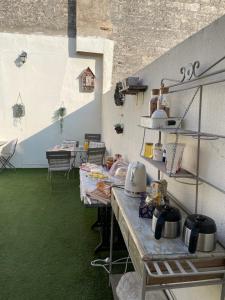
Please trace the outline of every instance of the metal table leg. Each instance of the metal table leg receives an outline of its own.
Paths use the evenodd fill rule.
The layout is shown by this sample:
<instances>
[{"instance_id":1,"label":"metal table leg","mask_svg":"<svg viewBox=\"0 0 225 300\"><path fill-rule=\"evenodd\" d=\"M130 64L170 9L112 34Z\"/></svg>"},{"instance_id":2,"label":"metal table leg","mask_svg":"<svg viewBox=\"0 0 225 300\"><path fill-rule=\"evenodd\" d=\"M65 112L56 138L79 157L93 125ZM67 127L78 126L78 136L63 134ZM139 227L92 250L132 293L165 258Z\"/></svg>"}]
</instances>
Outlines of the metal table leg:
<instances>
[{"instance_id":1,"label":"metal table leg","mask_svg":"<svg viewBox=\"0 0 225 300\"><path fill-rule=\"evenodd\" d=\"M224 274L223 284L222 285L221 296L221 300L225 300L225 276Z\"/></svg>"},{"instance_id":2,"label":"metal table leg","mask_svg":"<svg viewBox=\"0 0 225 300\"><path fill-rule=\"evenodd\" d=\"M109 259L110 257L109 266L109 276L111 275L112 271L112 266L113 250L113 235L114 219L114 213L112 208L111 215L111 222L110 237L110 254ZM110 285L110 278L109 280L109 287Z\"/></svg>"},{"instance_id":3,"label":"metal table leg","mask_svg":"<svg viewBox=\"0 0 225 300\"><path fill-rule=\"evenodd\" d=\"M93 225L92 224L91 228L93 231L96 227L97 228L101 227L102 223L101 221L100 210L101 208L98 207L97 210L97 219Z\"/></svg>"},{"instance_id":4,"label":"metal table leg","mask_svg":"<svg viewBox=\"0 0 225 300\"><path fill-rule=\"evenodd\" d=\"M97 253L99 251L105 251L109 250L109 225L108 214L110 214L110 208L108 207L103 207L105 208L100 208L102 209L101 220L100 235L101 241L99 245L95 248L95 253Z\"/></svg>"},{"instance_id":5,"label":"metal table leg","mask_svg":"<svg viewBox=\"0 0 225 300\"><path fill-rule=\"evenodd\" d=\"M145 300L146 290L146 283L147 273L145 267L144 268L143 272L142 285L142 292L141 299L144 300Z\"/></svg>"}]
</instances>

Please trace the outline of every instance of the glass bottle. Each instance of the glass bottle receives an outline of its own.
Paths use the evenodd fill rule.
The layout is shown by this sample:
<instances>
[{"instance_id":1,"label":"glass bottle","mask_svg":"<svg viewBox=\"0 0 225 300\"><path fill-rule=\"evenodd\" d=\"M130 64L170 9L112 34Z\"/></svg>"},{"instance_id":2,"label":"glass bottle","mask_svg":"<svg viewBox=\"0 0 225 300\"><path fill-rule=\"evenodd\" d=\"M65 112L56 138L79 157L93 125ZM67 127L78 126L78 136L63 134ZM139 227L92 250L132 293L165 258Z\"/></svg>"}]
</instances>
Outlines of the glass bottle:
<instances>
[{"instance_id":1,"label":"glass bottle","mask_svg":"<svg viewBox=\"0 0 225 300\"><path fill-rule=\"evenodd\" d=\"M160 90L158 89L152 89L151 92L151 98L149 102L149 116L151 117L154 111L157 110L157 106Z\"/></svg>"},{"instance_id":2,"label":"glass bottle","mask_svg":"<svg viewBox=\"0 0 225 300\"><path fill-rule=\"evenodd\" d=\"M160 90L160 95L158 101L158 109L164 110L169 118L170 115L170 110L169 106L168 97L169 88L167 87L161 87Z\"/></svg>"},{"instance_id":3,"label":"glass bottle","mask_svg":"<svg viewBox=\"0 0 225 300\"><path fill-rule=\"evenodd\" d=\"M153 160L158 161L162 161L163 159L163 152L162 145L161 143L157 143L154 145L153 154Z\"/></svg>"}]
</instances>

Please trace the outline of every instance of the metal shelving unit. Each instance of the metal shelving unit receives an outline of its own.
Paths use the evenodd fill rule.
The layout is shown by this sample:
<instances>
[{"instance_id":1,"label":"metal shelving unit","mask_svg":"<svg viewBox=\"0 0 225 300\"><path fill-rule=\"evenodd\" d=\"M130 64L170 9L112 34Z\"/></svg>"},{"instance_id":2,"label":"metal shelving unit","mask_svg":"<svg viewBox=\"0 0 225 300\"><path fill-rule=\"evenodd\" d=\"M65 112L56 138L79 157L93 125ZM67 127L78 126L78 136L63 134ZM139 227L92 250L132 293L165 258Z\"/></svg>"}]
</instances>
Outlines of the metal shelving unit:
<instances>
[{"instance_id":1,"label":"metal shelving unit","mask_svg":"<svg viewBox=\"0 0 225 300\"><path fill-rule=\"evenodd\" d=\"M169 93L177 93L185 91L190 90L196 89L195 93L184 114L183 119L188 112L197 95L199 95L198 104L198 127L196 131L179 128L174 129L166 128L155 129L148 128L141 126L145 129L153 130L157 130L159 133L159 137L158 141L161 142L161 136L162 132L176 135L176 143L179 135L189 136L195 138L197 142L197 157L196 170L194 174L183 169L179 172L174 175L167 174L166 170L164 163L154 161L150 159L147 159L152 165L158 169L158 179L160 179L161 173L166 174L171 177L178 178L193 178L195 181L196 190L195 195L195 213L199 212L198 211L198 202L199 186L202 182L207 184L211 186L221 192L225 194L225 190L203 178L201 178L199 174L200 168L200 156L201 140L209 140L224 139L225 135L210 133L202 132L201 129L202 113L203 91L204 87L207 86L225 82L225 69L223 69L209 73L209 71L218 66L221 62L225 62L225 55L203 71L197 74L197 70L200 66L200 62L196 61L193 63L188 64L188 66L180 68L180 72L183 76L181 80L176 80L167 78L161 79L161 85L165 86L165 82L174 82L170 85L166 85L169 89ZM223 78L217 79L218 75L223 75ZM145 159L147 158L141 156Z\"/></svg>"}]
</instances>

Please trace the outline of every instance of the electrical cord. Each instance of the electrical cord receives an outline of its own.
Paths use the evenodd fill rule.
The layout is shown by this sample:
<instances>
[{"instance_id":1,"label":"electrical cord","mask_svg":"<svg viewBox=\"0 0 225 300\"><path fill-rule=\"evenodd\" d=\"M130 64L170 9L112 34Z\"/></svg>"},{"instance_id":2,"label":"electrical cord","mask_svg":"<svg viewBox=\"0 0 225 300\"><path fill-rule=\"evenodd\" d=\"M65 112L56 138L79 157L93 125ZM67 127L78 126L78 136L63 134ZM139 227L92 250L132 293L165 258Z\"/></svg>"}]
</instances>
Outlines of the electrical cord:
<instances>
[{"instance_id":1,"label":"electrical cord","mask_svg":"<svg viewBox=\"0 0 225 300\"><path fill-rule=\"evenodd\" d=\"M106 268L109 266L110 262L110 258L108 257L104 259L98 259L91 261L91 266L96 267L100 267L104 268L105 271L109 274L110 274L110 271ZM127 269L127 267L128 263L132 263L131 261L129 262L130 257L128 256L129 257L124 257L116 260L112 262L112 265L121 264L126 264L125 269L126 271ZM126 262L122 262L122 261L126 259Z\"/></svg>"}]
</instances>

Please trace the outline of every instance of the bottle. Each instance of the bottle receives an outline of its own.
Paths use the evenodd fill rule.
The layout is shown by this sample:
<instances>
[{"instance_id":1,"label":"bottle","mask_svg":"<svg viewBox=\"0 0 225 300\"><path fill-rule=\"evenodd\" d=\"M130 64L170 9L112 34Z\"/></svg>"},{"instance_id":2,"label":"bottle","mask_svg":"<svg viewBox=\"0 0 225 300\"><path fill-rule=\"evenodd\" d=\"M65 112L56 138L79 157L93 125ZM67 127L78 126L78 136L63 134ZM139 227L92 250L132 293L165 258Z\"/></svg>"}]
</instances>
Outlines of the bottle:
<instances>
[{"instance_id":1,"label":"bottle","mask_svg":"<svg viewBox=\"0 0 225 300\"><path fill-rule=\"evenodd\" d=\"M160 89L160 95L158 101L158 109L164 110L166 113L168 118L170 115L170 111L168 99L167 100L169 89L168 87L163 87L163 85Z\"/></svg>"},{"instance_id":2,"label":"bottle","mask_svg":"<svg viewBox=\"0 0 225 300\"><path fill-rule=\"evenodd\" d=\"M83 147L85 151L87 151L89 147L89 141L87 140L84 141L84 146Z\"/></svg>"},{"instance_id":3,"label":"bottle","mask_svg":"<svg viewBox=\"0 0 225 300\"><path fill-rule=\"evenodd\" d=\"M166 150L164 148L163 153L162 161L165 162L166 162Z\"/></svg>"},{"instance_id":4,"label":"bottle","mask_svg":"<svg viewBox=\"0 0 225 300\"><path fill-rule=\"evenodd\" d=\"M162 161L163 157L162 143L161 145L161 143L157 143L154 145L153 154L153 160L158 161Z\"/></svg>"},{"instance_id":5,"label":"bottle","mask_svg":"<svg viewBox=\"0 0 225 300\"><path fill-rule=\"evenodd\" d=\"M149 102L149 116L151 117L154 111L157 110L157 105L160 91L158 90L160 89L152 89L151 92L151 98Z\"/></svg>"}]
</instances>

